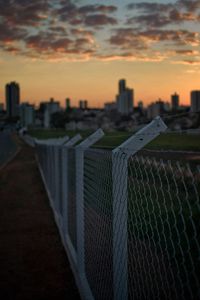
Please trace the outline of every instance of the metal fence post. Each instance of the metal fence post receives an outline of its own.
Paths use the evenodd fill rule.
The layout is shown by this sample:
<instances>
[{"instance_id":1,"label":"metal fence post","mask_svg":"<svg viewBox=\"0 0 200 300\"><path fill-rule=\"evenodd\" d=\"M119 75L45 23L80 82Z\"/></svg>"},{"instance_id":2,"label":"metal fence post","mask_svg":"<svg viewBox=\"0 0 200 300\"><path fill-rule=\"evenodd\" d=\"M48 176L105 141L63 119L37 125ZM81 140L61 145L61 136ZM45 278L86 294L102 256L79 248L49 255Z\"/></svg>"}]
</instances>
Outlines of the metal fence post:
<instances>
[{"instance_id":1,"label":"metal fence post","mask_svg":"<svg viewBox=\"0 0 200 300\"><path fill-rule=\"evenodd\" d=\"M77 263L79 275L81 279L85 294L87 299L92 299L92 295L87 281L85 273L84 252L84 196L84 151L103 137L104 133L101 128L99 129L91 135L82 142L76 147L76 195L77 223Z\"/></svg>"},{"instance_id":2,"label":"metal fence post","mask_svg":"<svg viewBox=\"0 0 200 300\"><path fill-rule=\"evenodd\" d=\"M49 146L52 148L53 158L53 160L49 162L54 164L54 168L52 174L53 182L52 180L53 194L52 199L53 197L55 218L58 226L62 233L61 227L62 229L62 220L60 208L60 203L62 200L61 192L62 186L62 178L61 174L62 171L60 163L60 159L62 159L62 145L68 141L70 137L66 136L64 138L52 139L51 138L48 142Z\"/></svg>"},{"instance_id":3,"label":"metal fence post","mask_svg":"<svg viewBox=\"0 0 200 300\"><path fill-rule=\"evenodd\" d=\"M67 166L68 158L68 148L74 146L77 142L81 140L81 138L82 138L80 134L77 134L62 146L62 190L62 197L63 209L62 228L63 234L65 238L68 233L68 164Z\"/></svg>"},{"instance_id":4,"label":"metal fence post","mask_svg":"<svg viewBox=\"0 0 200 300\"><path fill-rule=\"evenodd\" d=\"M128 178L128 159L156 137L167 128L160 117L156 117L153 121L112 151L112 168L113 190L113 278L114 300L128 300L128 235L127 229L128 215L127 203L128 201L128 192L127 188Z\"/></svg>"}]
</instances>

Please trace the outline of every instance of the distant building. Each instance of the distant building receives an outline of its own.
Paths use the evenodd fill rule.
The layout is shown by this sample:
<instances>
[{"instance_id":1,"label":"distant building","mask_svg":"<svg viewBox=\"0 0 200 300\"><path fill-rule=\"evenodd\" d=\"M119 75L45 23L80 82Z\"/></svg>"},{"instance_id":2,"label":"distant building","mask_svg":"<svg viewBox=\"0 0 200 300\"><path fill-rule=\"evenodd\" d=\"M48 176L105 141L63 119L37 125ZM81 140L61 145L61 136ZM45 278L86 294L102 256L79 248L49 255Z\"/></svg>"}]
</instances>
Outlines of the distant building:
<instances>
[{"instance_id":1,"label":"distant building","mask_svg":"<svg viewBox=\"0 0 200 300\"><path fill-rule=\"evenodd\" d=\"M171 95L171 106L173 111L177 111L179 108L179 95L177 93L173 93L175 94Z\"/></svg>"},{"instance_id":2,"label":"distant building","mask_svg":"<svg viewBox=\"0 0 200 300\"><path fill-rule=\"evenodd\" d=\"M44 126L45 128L49 128L50 126L51 116L52 114L60 111L61 110L59 101L55 101L54 98L50 98L50 101L46 102L44 102L40 103L40 110L44 116Z\"/></svg>"},{"instance_id":3,"label":"distant building","mask_svg":"<svg viewBox=\"0 0 200 300\"><path fill-rule=\"evenodd\" d=\"M79 108L83 110L86 110L88 107L88 101L86 100L80 100L79 103Z\"/></svg>"},{"instance_id":4,"label":"distant building","mask_svg":"<svg viewBox=\"0 0 200 300\"><path fill-rule=\"evenodd\" d=\"M34 106L27 103L24 103L20 105L20 122L22 126L22 127L26 127L30 125L34 125L35 119L35 113Z\"/></svg>"},{"instance_id":5,"label":"distant building","mask_svg":"<svg viewBox=\"0 0 200 300\"><path fill-rule=\"evenodd\" d=\"M54 98L50 98L50 100L51 101L47 102L47 106L50 114L52 114L56 112L60 111L61 107L60 109L60 105L59 101L55 101Z\"/></svg>"},{"instance_id":6,"label":"distant building","mask_svg":"<svg viewBox=\"0 0 200 300\"><path fill-rule=\"evenodd\" d=\"M122 114L126 115L132 112L133 110L133 103L134 93L133 89L130 89L126 87L126 83L124 79L120 79L122 80L119 80L119 93L116 98L116 102L117 110Z\"/></svg>"},{"instance_id":7,"label":"distant building","mask_svg":"<svg viewBox=\"0 0 200 300\"><path fill-rule=\"evenodd\" d=\"M10 117L18 117L19 115L20 94L20 89L19 84L15 82L11 82L11 83L6 84L5 90L6 98L6 104L7 116Z\"/></svg>"},{"instance_id":8,"label":"distant building","mask_svg":"<svg viewBox=\"0 0 200 300\"><path fill-rule=\"evenodd\" d=\"M69 102L71 102L69 98L66 98L66 110L69 110L71 107L71 103Z\"/></svg>"},{"instance_id":9,"label":"distant building","mask_svg":"<svg viewBox=\"0 0 200 300\"><path fill-rule=\"evenodd\" d=\"M111 111L116 109L116 103L114 102L108 102L104 104L104 110L107 111Z\"/></svg>"},{"instance_id":10,"label":"distant building","mask_svg":"<svg viewBox=\"0 0 200 300\"><path fill-rule=\"evenodd\" d=\"M0 111L1 113L4 109L4 104L2 103L0 103Z\"/></svg>"},{"instance_id":11,"label":"distant building","mask_svg":"<svg viewBox=\"0 0 200 300\"><path fill-rule=\"evenodd\" d=\"M49 128L50 126L50 116L49 107L47 106L45 111L44 114L44 126L45 128Z\"/></svg>"},{"instance_id":12,"label":"distant building","mask_svg":"<svg viewBox=\"0 0 200 300\"><path fill-rule=\"evenodd\" d=\"M148 119L152 119L156 117L157 116L162 115L164 111L165 104L160 98L159 100L155 102L150 104L147 109L147 117Z\"/></svg>"},{"instance_id":13,"label":"distant building","mask_svg":"<svg viewBox=\"0 0 200 300\"><path fill-rule=\"evenodd\" d=\"M138 101L138 107L142 112L144 108L144 106L143 101L139 100L141 101Z\"/></svg>"},{"instance_id":14,"label":"distant building","mask_svg":"<svg viewBox=\"0 0 200 300\"><path fill-rule=\"evenodd\" d=\"M87 109L88 109L88 101L86 100L84 100L84 108Z\"/></svg>"},{"instance_id":15,"label":"distant building","mask_svg":"<svg viewBox=\"0 0 200 300\"><path fill-rule=\"evenodd\" d=\"M195 90L197 91L192 91L191 94L191 112L200 112L200 90Z\"/></svg>"},{"instance_id":16,"label":"distant building","mask_svg":"<svg viewBox=\"0 0 200 300\"><path fill-rule=\"evenodd\" d=\"M125 79L121 79L120 81L119 79L119 94L120 94L126 91L126 83Z\"/></svg>"}]
</instances>

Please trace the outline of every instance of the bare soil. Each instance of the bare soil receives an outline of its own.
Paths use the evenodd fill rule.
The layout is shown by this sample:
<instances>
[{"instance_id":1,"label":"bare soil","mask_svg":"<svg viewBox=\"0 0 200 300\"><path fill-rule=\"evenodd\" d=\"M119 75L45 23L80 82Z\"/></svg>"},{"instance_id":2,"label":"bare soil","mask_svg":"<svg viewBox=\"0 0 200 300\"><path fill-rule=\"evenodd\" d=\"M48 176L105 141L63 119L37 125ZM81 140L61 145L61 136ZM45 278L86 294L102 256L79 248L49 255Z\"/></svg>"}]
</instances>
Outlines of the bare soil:
<instances>
[{"instance_id":1,"label":"bare soil","mask_svg":"<svg viewBox=\"0 0 200 300\"><path fill-rule=\"evenodd\" d=\"M22 149L13 160L4 168L0 172L0 299L8 300L53 299L80 299L65 251L62 245L45 190L40 175L34 155L34 150L17 139L18 146Z\"/></svg>"}]
</instances>

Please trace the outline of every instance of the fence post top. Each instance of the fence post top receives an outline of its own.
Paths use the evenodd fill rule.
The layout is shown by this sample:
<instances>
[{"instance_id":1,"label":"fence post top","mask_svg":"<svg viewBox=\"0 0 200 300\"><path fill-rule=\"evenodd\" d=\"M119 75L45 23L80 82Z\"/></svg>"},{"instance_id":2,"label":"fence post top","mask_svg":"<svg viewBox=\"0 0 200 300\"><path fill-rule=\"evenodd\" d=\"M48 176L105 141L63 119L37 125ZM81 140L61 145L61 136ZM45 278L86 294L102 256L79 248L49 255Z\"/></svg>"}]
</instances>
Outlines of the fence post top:
<instances>
[{"instance_id":1,"label":"fence post top","mask_svg":"<svg viewBox=\"0 0 200 300\"><path fill-rule=\"evenodd\" d=\"M37 144L42 145L57 146L61 146L69 140L69 137L67 136L63 136L65 137L57 138L52 138L44 140L40 140L35 138L36 145Z\"/></svg>"},{"instance_id":2,"label":"fence post top","mask_svg":"<svg viewBox=\"0 0 200 300\"><path fill-rule=\"evenodd\" d=\"M76 149L84 148L88 148L92 145L94 144L100 139L104 136L104 133L102 129L101 128L97 130L92 134L84 140L78 145L77 144Z\"/></svg>"},{"instance_id":3,"label":"fence post top","mask_svg":"<svg viewBox=\"0 0 200 300\"><path fill-rule=\"evenodd\" d=\"M166 124L165 124L160 116L159 116L154 119L147 125L133 135L119 146L112 151L113 154L118 153L122 153L128 156L127 157L127 158L140 150L146 145L154 139L162 132L164 132L167 128Z\"/></svg>"},{"instance_id":4,"label":"fence post top","mask_svg":"<svg viewBox=\"0 0 200 300\"><path fill-rule=\"evenodd\" d=\"M74 145L83 138L82 137L80 134L77 134L69 140L65 143L64 143L63 147L66 148Z\"/></svg>"}]
</instances>

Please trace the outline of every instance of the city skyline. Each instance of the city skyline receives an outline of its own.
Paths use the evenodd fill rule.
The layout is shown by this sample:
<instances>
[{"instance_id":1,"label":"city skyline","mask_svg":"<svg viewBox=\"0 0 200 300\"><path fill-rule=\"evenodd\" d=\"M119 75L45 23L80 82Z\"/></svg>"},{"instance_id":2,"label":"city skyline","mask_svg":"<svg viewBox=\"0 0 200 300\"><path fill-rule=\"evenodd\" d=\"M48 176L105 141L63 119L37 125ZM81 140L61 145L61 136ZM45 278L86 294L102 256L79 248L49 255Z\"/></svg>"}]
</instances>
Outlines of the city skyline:
<instances>
[{"instance_id":1,"label":"city skyline","mask_svg":"<svg viewBox=\"0 0 200 300\"><path fill-rule=\"evenodd\" d=\"M110 104L116 103L117 106L119 106L119 95L125 91L131 92L133 94L127 97L131 97L129 100L125 98L120 100L125 103L121 105L131 107L131 103L133 108L135 107L139 107L141 103L144 108L148 108L151 105L157 102L162 101L162 102L170 105L173 110L174 103L173 99L178 97L176 105L178 107L184 106L187 107L191 106L191 94L197 91L199 94L200 90L196 90L190 91L189 98L189 102L185 104L181 102L180 98L180 94L176 92L172 93L167 100L160 97L150 102L145 104L141 99L136 101L134 95L136 90L131 89L126 86L126 79L119 79L117 83L116 90L116 94L112 101L104 101L101 106L91 105L87 99L83 99L84 97L77 99L76 104L74 100L70 98L65 98L63 101L52 96L48 98L40 100L36 103L32 102L27 99L21 99L19 104L27 104L35 106L38 109L42 103L52 102L57 103L64 109L69 106L76 108L76 107L97 108L105 108L105 105ZM19 90L20 95L22 94L22 90L20 85L17 81L6 82L5 89L5 103L1 101L0 102L6 109L8 104L7 93L8 86L17 85ZM123 87L123 91L120 89ZM128 101L130 104L126 103Z\"/></svg>"},{"instance_id":2,"label":"city skyline","mask_svg":"<svg viewBox=\"0 0 200 300\"><path fill-rule=\"evenodd\" d=\"M200 1L175 0L177 1L125 1L103 0L99 5L97 1L87 0L83 1L61 0L37 0L32 3L26 0L0 1L0 88L0 102L5 101L5 95L4 88L7 82L14 81L19 82L22 87L21 100L36 104L51 97L59 100L63 107L65 99L69 97L74 105L78 105L78 101L83 98L88 100L90 106L102 107L105 102L114 101L116 94L116 86L119 78L126 78L128 85L135 90L135 104L141 99L147 105L159 98L170 102L170 96L175 92L179 93L181 104L190 105L190 91L199 89L200 65L199 53L200 37L200 31L197 26L200 22Z\"/></svg>"}]
</instances>

